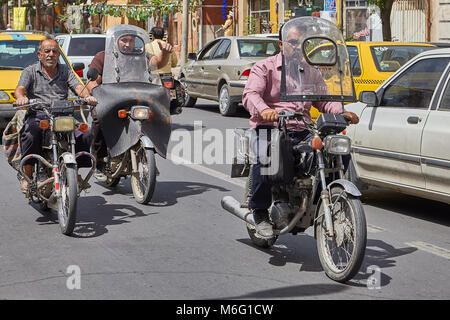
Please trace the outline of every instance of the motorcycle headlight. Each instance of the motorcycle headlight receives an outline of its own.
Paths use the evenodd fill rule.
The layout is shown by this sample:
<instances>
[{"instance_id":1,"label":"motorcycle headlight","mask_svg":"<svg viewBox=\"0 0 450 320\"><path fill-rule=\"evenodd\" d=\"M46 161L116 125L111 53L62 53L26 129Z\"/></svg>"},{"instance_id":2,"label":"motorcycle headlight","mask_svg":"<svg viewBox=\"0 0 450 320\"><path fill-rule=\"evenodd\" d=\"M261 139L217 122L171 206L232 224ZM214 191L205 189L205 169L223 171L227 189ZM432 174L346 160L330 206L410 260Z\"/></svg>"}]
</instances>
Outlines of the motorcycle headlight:
<instances>
[{"instance_id":1,"label":"motorcycle headlight","mask_svg":"<svg viewBox=\"0 0 450 320\"><path fill-rule=\"evenodd\" d=\"M56 132L66 132L73 131L75 128L75 119L72 117L58 117L54 119L53 124L53 130Z\"/></svg>"},{"instance_id":2,"label":"motorcycle headlight","mask_svg":"<svg viewBox=\"0 0 450 320\"><path fill-rule=\"evenodd\" d=\"M136 120L144 120L148 119L150 115L150 111L149 107L143 106L133 106L130 113L132 118Z\"/></svg>"},{"instance_id":3,"label":"motorcycle headlight","mask_svg":"<svg viewBox=\"0 0 450 320\"><path fill-rule=\"evenodd\" d=\"M332 136L327 136L324 140L324 147L327 152L331 154L341 155L345 155L350 153L351 146L351 142L350 138L346 136L336 135L330 135Z\"/></svg>"},{"instance_id":4,"label":"motorcycle headlight","mask_svg":"<svg viewBox=\"0 0 450 320\"><path fill-rule=\"evenodd\" d=\"M9 101L11 99L9 95L5 91L1 90L0 91L0 101Z\"/></svg>"}]
</instances>

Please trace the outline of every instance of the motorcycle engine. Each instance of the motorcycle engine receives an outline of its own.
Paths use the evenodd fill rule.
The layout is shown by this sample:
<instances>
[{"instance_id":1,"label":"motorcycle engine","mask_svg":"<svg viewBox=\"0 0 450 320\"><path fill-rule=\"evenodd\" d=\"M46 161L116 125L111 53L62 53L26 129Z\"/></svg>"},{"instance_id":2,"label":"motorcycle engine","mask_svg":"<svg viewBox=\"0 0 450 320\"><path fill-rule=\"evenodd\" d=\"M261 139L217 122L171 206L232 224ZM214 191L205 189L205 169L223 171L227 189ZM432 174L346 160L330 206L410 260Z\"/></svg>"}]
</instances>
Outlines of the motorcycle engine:
<instances>
[{"instance_id":1,"label":"motorcycle engine","mask_svg":"<svg viewBox=\"0 0 450 320\"><path fill-rule=\"evenodd\" d=\"M275 201L273 204L270 211L270 217L275 226L276 229L282 229L286 227L289 223L293 216L294 212L293 208L286 202Z\"/></svg>"}]
</instances>

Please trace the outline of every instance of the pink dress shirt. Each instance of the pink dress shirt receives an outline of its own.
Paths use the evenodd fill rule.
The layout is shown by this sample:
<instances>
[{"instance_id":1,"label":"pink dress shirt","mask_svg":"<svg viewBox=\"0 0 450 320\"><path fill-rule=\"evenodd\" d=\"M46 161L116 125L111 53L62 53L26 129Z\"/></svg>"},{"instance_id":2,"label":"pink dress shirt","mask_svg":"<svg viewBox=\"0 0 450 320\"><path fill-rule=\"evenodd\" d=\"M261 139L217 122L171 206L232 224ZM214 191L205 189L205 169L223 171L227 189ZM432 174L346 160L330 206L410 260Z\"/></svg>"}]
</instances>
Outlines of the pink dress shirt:
<instances>
[{"instance_id":1,"label":"pink dress shirt","mask_svg":"<svg viewBox=\"0 0 450 320\"><path fill-rule=\"evenodd\" d=\"M305 118L309 123L311 120L310 110L313 102L280 102L281 71L282 65L282 53L257 62L253 66L243 93L243 104L250 114L250 127L255 128L260 125L277 126L276 122L273 123L263 122L260 113L265 109L270 108L274 109L278 112L283 111L291 111L300 112L304 109ZM322 113L340 113L344 112L343 105L339 102L314 102L314 106ZM298 127L289 126L289 129L302 131L305 127L301 120Z\"/></svg>"}]
</instances>

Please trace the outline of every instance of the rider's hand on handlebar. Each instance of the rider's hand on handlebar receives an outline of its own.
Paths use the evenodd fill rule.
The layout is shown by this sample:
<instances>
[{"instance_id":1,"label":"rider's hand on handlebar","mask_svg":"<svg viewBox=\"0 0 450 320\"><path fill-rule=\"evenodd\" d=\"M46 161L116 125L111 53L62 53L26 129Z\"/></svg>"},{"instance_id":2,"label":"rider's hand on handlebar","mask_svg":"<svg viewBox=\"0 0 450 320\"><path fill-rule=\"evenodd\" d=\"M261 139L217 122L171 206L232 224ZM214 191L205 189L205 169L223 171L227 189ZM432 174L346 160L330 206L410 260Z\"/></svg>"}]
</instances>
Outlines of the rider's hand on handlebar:
<instances>
[{"instance_id":1,"label":"rider's hand on handlebar","mask_svg":"<svg viewBox=\"0 0 450 320\"><path fill-rule=\"evenodd\" d=\"M18 98L15 103L15 104L19 106L28 104L29 103L29 99L26 97L20 97L22 98Z\"/></svg>"},{"instance_id":2,"label":"rider's hand on handlebar","mask_svg":"<svg viewBox=\"0 0 450 320\"><path fill-rule=\"evenodd\" d=\"M85 99L88 105L95 106L99 103L98 102L96 98L90 95L86 97L85 98Z\"/></svg>"},{"instance_id":3,"label":"rider's hand on handlebar","mask_svg":"<svg viewBox=\"0 0 450 320\"><path fill-rule=\"evenodd\" d=\"M347 120L348 124L355 124L359 123L359 118L355 113L346 111L342 114L346 120Z\"/></svg>"},{"instance_id":4,"label":"rider's hand on handlebar","mask_svg":"<svg viewBox=\"0 0 450 320\"><path fill-rule=\"evenodd\" d=\"M275 109L267 108L262 111L260 115L263 121L266 122L274 122L278 120L278 114L276 110Z\"/></svg>"}]
</instances>

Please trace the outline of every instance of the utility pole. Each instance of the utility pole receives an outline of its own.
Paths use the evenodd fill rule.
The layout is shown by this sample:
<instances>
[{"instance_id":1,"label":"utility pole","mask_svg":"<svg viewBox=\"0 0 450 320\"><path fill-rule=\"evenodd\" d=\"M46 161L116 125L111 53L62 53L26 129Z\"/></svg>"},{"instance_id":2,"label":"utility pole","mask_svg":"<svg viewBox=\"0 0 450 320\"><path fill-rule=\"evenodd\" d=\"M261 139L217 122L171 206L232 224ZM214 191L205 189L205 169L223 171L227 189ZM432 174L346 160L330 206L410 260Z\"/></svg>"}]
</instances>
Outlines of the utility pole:
<instances>
[{"instance_id":1,"label":"utility pole","mask_svg":"<svg viewBox=\"0 0 450 320\"><path fill-rule=\"evenodd\" d=\"M187 54L188 48L188 32L189 14L188 10L189 6L189 0L183 0L182 19L182 30L181 51L181 66L185 65L186 61Z\"/></svg>"}]
</instances>

